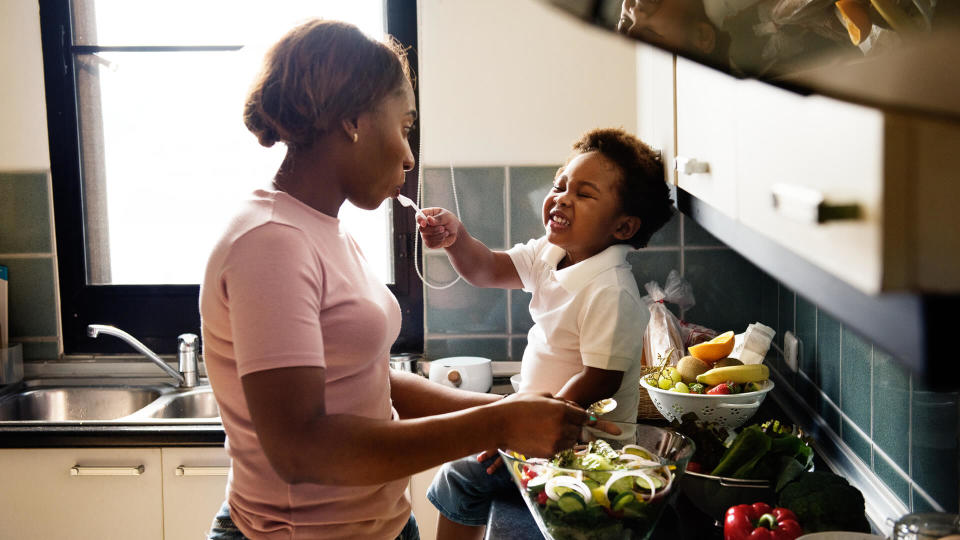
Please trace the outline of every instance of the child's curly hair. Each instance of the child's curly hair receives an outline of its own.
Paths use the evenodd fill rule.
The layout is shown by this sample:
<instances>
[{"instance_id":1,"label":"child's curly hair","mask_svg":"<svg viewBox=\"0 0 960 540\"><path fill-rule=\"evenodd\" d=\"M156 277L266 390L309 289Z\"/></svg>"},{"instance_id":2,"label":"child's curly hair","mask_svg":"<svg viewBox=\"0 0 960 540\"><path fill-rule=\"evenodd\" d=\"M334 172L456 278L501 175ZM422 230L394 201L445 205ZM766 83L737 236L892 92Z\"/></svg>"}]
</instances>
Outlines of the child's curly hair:
<instances>
[{"instance_id":1,"label":"child's curly hair","mask_svg":"<svg viewBox=\"0 0 960 540\"><path fill-rule=\"evenodd\" d=\"M580 154L596 151L603 155L619 168L622 174L619 193L624 213L640 218L641 224L634 236L624 242L636 248L645 247L653 234L663 226L672 216L674 212L673 202L670 198L669 188L665 180L663 163L659 155L646 144L634 136L621 129L613 128L591 129L572 145L574 152L570 159Z\"/></svg>"}]
</instances>

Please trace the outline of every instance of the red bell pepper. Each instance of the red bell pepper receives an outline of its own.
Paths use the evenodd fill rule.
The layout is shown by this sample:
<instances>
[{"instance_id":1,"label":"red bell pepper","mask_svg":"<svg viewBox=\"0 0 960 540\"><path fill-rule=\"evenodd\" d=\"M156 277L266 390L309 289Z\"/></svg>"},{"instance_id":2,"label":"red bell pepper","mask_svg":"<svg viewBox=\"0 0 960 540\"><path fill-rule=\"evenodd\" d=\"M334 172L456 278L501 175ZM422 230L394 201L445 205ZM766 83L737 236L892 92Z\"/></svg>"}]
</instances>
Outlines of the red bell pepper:
<instances>
[{"instance_id":1,"label":"red bell pepper","mask_svg":"<svg viewBox=\"0 0 960 540\"><path fill-rule=\"evenodd\" d=\"M786 508L773 508L767 503L760 502L750 505L744 504L731 507L726 512L724 528L724 540L793 540L802 535L803 531L798 522L794 513Z\"/></svg>"}]
</instances>

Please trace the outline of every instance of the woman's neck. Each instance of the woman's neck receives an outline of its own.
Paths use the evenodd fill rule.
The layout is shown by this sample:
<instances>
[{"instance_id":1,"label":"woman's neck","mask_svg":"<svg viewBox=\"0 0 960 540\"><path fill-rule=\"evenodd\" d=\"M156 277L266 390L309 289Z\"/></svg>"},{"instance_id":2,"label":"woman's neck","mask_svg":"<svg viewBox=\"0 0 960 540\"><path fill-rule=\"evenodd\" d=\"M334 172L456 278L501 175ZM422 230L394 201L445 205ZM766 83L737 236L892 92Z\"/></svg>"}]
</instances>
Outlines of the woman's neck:
<instances>
[{"instance_id":1,"label":"woman's neck","mask_svg":"<svg viewBox=\"0 0 960 540\"><path fill-rule=\"evenodd\" d=\"M342 205L346 198L334 163L325 156L317 143L302 150L289 149L273 180L273 188L283 191L307 205L324 214L336 218Z\"/></svg>"}]
</instances>

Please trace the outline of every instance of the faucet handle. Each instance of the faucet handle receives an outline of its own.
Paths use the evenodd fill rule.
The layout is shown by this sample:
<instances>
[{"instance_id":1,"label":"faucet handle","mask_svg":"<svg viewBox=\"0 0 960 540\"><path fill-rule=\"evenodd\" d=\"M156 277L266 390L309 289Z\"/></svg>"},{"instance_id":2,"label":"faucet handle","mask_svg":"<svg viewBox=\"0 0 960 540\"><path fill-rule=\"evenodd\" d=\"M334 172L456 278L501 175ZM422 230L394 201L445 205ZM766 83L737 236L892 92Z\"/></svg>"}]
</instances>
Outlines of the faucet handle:
<instances>
[{"instance_id":1,"label":"faucet handle","mask_svg":"<svg viewBox=\"0 0 960 540\"><path fill-rule=\"evenodd\" d=\"M178 336L178 352L179 370L184 379L182 386L187 387L192 387L196 385L198 374L199 339L197 335L190 333L185 333Z\"/></svg>"}]
</instances>

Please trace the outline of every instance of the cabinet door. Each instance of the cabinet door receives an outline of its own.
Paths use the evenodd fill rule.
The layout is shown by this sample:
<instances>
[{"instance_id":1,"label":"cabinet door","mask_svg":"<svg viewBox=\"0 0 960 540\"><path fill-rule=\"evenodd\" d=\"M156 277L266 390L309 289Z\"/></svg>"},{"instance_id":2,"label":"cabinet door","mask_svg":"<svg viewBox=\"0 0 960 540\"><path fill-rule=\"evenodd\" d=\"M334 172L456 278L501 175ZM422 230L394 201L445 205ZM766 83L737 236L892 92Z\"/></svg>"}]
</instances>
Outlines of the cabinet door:
<instances>
[{"instance_id":1,"label":"cabinet door","mask_svg":"<svg viewBox=\"0 0 960 540\"><path fill-rule=\"evenodd\" d=\"M209 529L214 516L226 497L225 493L230 461L224 448L175 448L162 448L163 470L163 519L165 540L199 540L204 538Z\"/></svg>"},{"instance_id":2,"label":"cabinet door","mask_svg":"<svg viewBox=\"0 0 960 540\"><path fill-rule=\"evenodd\" d=\"M0 473L4 486L0 493L0 536L22 540L44 540L58 538L101 540L117 539L160 540L162 536L160 449L98 449L0 449Z\"/></svg>"},{"instance_id":3,"label":"cabinet door","mask_svg":"<svg viewBox=\"0 0 960 540\"><path fill-rule=\"evenodd\" d=\"M884 168L884 117L879 111L818 96L803 96L754 81L744 81L740 83L737 130L739 191L738 217L742 223L782 244L827 271L868 293L879 291L881 275L881 235ZM854 206L859 209L860 217L818 222L814 215L803 212L816 197L822 197L826 206Z\"/></svg>"},{"instance_id":4,"label":"cabinet door","mask_svg":"<svg viewBox=\"0 0 960 540\"><path fill-rule=\"evenodd\" d=\"M699 199L707 203L732 218L737 218L737 158L735 141L737 116L736 111L736 86L738 81L730 76L681 58L677 58L676 71L676 144L677 185Z\"/></svg>"},{"instance_id":5,"label":"cabinet door","mask_svg":"<svg viewBox=\"0 0 960 540\"><path fill-rule=\"evenodd\" d=\"M416 474L411 477L409 488L409 494L413 513L417 521L421 540L435 540L437 523L440 513L426 497L427 490L440 467L435 467Z\"/></svg>"}]
</instances>

